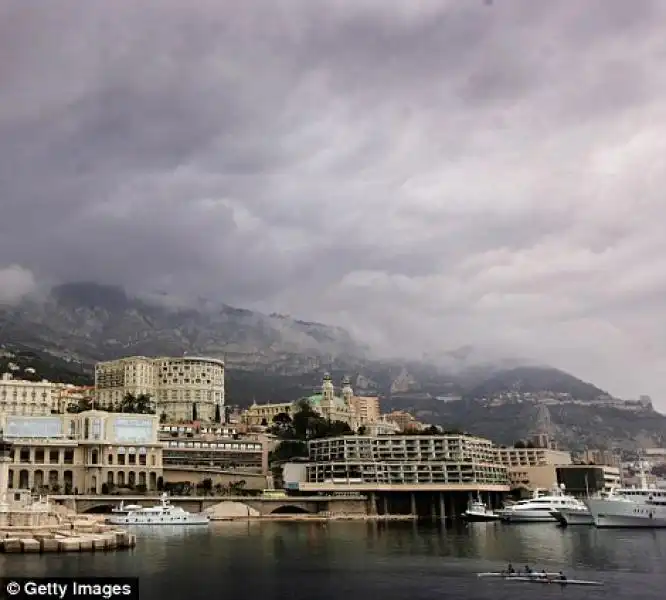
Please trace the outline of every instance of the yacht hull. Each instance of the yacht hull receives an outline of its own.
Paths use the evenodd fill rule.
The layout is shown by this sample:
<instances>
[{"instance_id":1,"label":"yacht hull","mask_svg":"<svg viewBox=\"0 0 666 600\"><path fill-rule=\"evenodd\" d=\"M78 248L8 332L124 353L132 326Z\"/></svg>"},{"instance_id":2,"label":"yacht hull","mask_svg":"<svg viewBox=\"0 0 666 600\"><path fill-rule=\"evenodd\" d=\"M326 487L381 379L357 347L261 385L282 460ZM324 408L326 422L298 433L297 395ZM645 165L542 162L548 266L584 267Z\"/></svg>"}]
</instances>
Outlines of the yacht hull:
<instances>
[{"instance_id":1,"label":"yacht hull","mask_svg":"<svg viewBox=\"0 0 666 600\"><path fill-rule=\"evenodd\" d=\"M502 512L500 515L501 520L508 523L535 523L556 522L556 520L548 510L527 510L523 511L517 510L509 510L511 511Z\"/></svg>"},{"instance_id":2,"label":"yacht hull","mask_svg":"<svg viewBox=\"0 0 666 600\"><path fill-rule=\"evenodd\" d=\"M114 525L135 526L181 526L204 525L209 525L210 521L209 517L200 517L193 515L187 519L177 520L170 520L167 518L162 519L158 517L142 518L129 516L125 517L120 516L116 517L111 517L107 519L107 523Z\"/></svg>"},{"instance_id":3,"label":"yacht hull","mask_svg":"<svg viewBox=\"0 0 666 600\"><path fill-rule=\"evenodd\" d=\"M551 515L563 526L569 526L582 525L589 526L594 525L594 519L592 515L589 511L579 511L562 508L562 509L551 511Z\"/></svg>"},{"instance_id":4,"label":"yacht hull","mask_svg":"<svg viewBox=\"0 0 666 600\"><path fill-rule=\"evenodd\" d=\"M497 521L500 519L499 515L491 513L479 513L471 511L472 512L468 511L463 514L462 518L468 522L492 522Z\"/></svg>"},{"instance_id":5,"label":"yacht hull","mask_svg":"<svg viewBox=\"0 0 666 600\"><path fill-rule=\"evenodd\" d=\"M666 528L666 506L652 506L635 502L607 499L596 499L587 501L595 526L599 528Z\"/></svg>"}]
</instances>

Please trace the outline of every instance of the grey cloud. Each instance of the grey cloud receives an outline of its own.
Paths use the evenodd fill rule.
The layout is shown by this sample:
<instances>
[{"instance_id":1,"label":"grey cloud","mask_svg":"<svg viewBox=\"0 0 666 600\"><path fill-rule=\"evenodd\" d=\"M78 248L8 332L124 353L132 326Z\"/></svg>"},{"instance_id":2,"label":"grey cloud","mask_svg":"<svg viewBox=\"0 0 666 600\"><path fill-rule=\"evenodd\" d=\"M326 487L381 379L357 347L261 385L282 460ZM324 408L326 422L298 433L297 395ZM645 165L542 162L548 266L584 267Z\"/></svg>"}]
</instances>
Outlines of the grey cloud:
<instances>
[{"instance_id":1,"label":"grey cloud","mask_svg":"<svg viewBox=\"0 0 666 600\"><path fill-rule=\"evenodd\" d=\"M657 333L666 320L661 300L666 279L664 223L663 110L664 2L609 0L579 3L521 1L404 3L375 0L252 2L202 0L188 5L171 0L82 4L65 0L30 8L22 1L0 0L0 282L6 302L43 280L99 279L150 294L162 289L176 296L209 296L229 303L345 325L386 354L433 355L469 344L487 355L520 355L568 369L620 394L666 394L661 375L666 367L666 350Z\"/></svg>"}]
</instances>

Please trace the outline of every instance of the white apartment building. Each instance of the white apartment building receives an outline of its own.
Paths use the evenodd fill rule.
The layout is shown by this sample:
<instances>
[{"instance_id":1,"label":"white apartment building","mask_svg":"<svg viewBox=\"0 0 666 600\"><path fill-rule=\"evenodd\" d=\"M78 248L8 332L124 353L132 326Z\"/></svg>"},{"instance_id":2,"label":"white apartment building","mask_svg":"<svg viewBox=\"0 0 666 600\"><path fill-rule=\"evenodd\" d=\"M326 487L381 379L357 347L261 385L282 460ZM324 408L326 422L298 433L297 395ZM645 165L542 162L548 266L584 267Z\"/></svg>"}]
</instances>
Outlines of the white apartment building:
<instances>
[{"instance_id":1,"label":"white apartment building","mask_svg":"<svg viewBox=\"0 0 666 600\"><path fill-rule=\"evenodd\" d=\"M54 391L54 384L46 380L37 382L15 379L8 373L4 373L0 379L0 413L12 415L39 416L47 416L57 409Z\"/></svg>"},{"instance_id":2,"label":"white apartment building","mask_svg":"<svg viewBox=\"0 0 666 600\"><path fill-rule=\"evenodd\" d=\"M298 485L302 491L367 491L415 489L436 491L478 489L489 491L509 491L507 468L498 462L496 449L491 441L471 436L459 435L414 436L393 435L383 437L361 436L344 436L309 441L309 461L305 466L305 480Z\"/></svg>"},{"instance_id":3,"label":"white apartment building","mask_svg":"<svg viewBox=\"0 0 666 600\"><path fill-rule=\"evenodd\" d=\"M158 415L164 420L171 422L195 421L214 422L219 411L219 418L224 418L224 400L225 396L224 375L224 362L218 359L199 357L129 357L122 359L98 363L95 368L95 384L96 394L100 407L119 404L128 392L136 396L143 394L149 395L155 403Z\"/></svg>"}]
</instances>

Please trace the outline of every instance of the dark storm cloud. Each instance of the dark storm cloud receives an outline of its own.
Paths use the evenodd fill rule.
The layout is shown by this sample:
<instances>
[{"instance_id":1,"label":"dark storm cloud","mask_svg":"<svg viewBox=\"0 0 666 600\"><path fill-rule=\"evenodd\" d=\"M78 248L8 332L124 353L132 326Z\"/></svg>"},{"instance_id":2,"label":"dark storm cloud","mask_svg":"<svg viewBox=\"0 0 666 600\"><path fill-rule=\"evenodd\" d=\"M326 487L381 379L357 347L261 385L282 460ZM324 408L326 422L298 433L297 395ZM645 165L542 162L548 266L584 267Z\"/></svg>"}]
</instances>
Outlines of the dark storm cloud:
<instances>
[{"instance_id":1,"label":"dark storm cloud","mask_svg":"<svg viewBox=\"0 0 666 600\"><path fill-rule=\"evenodd\" d=\"M254 1L41 2L0 1L0 302L12 301L39 282L90 278L126 285L138 291L214 297L230 303L325 320L349 327L387 353L418 355L472 344L496 353L526 355L570 369L620 393L666 392L656 374L666 368L666 347L656 336L666 325L661 299L666 278L664 223L664 108L666 43L660 30L666 11L664 2L609 0L590 2L478 1ZM630 373L618 373L615 364L629 365Z\"/></svg>"}]
</instances>

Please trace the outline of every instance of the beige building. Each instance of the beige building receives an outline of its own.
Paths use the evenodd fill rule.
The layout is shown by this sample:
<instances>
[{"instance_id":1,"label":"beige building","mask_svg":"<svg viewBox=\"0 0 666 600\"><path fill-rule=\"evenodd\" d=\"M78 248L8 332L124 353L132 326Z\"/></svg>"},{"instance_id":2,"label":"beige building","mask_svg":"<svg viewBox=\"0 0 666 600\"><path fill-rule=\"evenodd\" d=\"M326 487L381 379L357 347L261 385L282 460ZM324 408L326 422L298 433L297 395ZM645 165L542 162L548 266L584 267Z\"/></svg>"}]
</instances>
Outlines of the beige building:
<instances>
[{"instance_id":1,"label":"beige building","mask_svg":"<svg viewBox=\"0 0 666 600\"><path fill-rule=\"evenodd\" d=\"M557 466L572 465L572 458L569 452L554 450L547 447L543 448L500 448L496 449L498 461L507 467L512 488L523 487L531 490L540 489L550 489L557 484Z\"/></svg>"},{"instance_id":2,"label":"beige building","mask_svg":"<svg viewBox=\"0 0 666 600\"><path fill-rule=\"evenodd\" d=\"M587 464L602 465L614 467L619 467L621 463L621 456L611 451L598 449L587 449L576 456L577 460Z\"/></svg>"},{"instance_id":3,"label":"beige building","mask_svg":"<svg viewBox=\"0 0 666 600\"><path fill-rule=\"evenodd\" d=\"M268 471L268 444L265 439L241 437L235 428L222 426L216 427L171 425L161 424L158 436L163 443L163 460L164 470L192 470L201 469L265 475Z\"/></svg>"},{"instance_id":4,"label":"beige building","mask_svg":"<svg viewBox=\"0 0 666 600\"><path fill-rule=\"evenodd\" d=\"M206 423L214 422L218 417L223 420L224 414L225 386L224 381L224 362L218 359L199 357L162 358L131 357L98 363L95 369L95 384L97 400L101 408L119 404L127 394L139 395L144 394L150 396L155 403L157 412L161 419L171 422L181 422L200 421Z\"/></svg>"},{"instance_id":5,"label":"beige building","mask_svg":"<svg viewBox=\"0 0 666 600\"><path fill-rule=\"evenodd\" d=\"M506 467L498 462L496 449L492 441L467 435L408 436L394 435L383 437L361 436L345 436L309 441L309 461L306 465L304 479L299 485L300 491L367 491L381 489L397 491L404 489L436 490L478 488L485 487L490 491L509 491L509 481Z\"/></svg>"},{"instance_id":6,"label":"beige building","mask_svg":"<svg viewBox=\"0 0 666 600\"><path fill-rule=\"evenodd\" d=\"M422 428L422 424L418 422L413 415L405 411L393 411L383 416L386 420L394 422L398 427L400 432L411 432L418 431Z\"/></svg>"},{"instance_id":7,"label":"beige building","mask_svg":"<svg viewBox=\"0 0 666 600\"><path fill-rule=\"evenodd\" d=\"M54 397L53 402L56 413L66 413L70 407L78 407L83 400L90 400L91 408L94 408L95 390L94 386L76 386L71 384L53 383L53 393Z\"/></svg>"},{"instance_id":8,"label":"beige building","mask_svg":"<svg viewBox=\"0 0 666 600\"><path fill-rule=\"evenodd\" d=\"M82 413L45 416L26 416L0 415L1 438L3 443L11 444L8 483L10 488L31 489L37 492L86 493L102 493L102 487L143 487L147 490L156 490L162 474L162 445L158 439L158 418L154 415L122 414L91 410Z\"/></svg>"},{"instance_id":9,"label":"beige building","mask_svg":"<svg viewBox=\"0 0 666 600\"><path fill-rule=\"evenodd\" d=\"M511 448L498 448L497 451L499 461L509 467L530 467L548 465L563 465L572 464L572 458L570 453L565 451L553 450L546 448Z\"/></svg>"},{"instance_id":10,"label":"beige building","mask_svg":"<svg viewBox=\"0 0 666 600\"><path fill-rule=\"evenodd\" d=\"M292 416L297 404L296 402L257 404L256 402L241 415L241 421L245 424L251 427L264 426L270 426L276 416L283 413Z\"/></svg>"},{"instance_id":11,"label":"beige building","mask_svg":"<svg viewBox=\"0 0 666 600\"><path fill-rule=\"evenodd\" d=\"M366 426L371 423L379 421L381 415L379 398L375 396L352 396L350 400L351 408L359 422L360 426Z\"/></svg>"},{"instance_id":12,"label":"beige building","mask_svg":"<svg viewBox=\"0 0 666 600\"><path fill-rule=\"evenodd\" d=\"M298 401L287 403L254 404L243 413L243 422L249 426L270 426L275 416L281 413L285 413L291 416L298 410L298 404L303 400L307 401L314 410L325 418L334 421L340 421L349 425L351 429L355 431L363 424L363 420L374 416L376 407L370 399L354 402L354 394L348 378L343 378L340 396L336 392L335 387L329 374L325 374L320 392Z\"/></svg>"},{"instance_id":13,"label":"beige building","mask_svg":"<svg viewBox=\"0 0 666 600\"><path fill-rule=\"evenodd\" d=\"M15 379L8 373L4 373L0 379L0 414L35 416L48 416L57 409L54 391L54 384L46 380L37 382Z\"/></svg>"}]
</instances>

